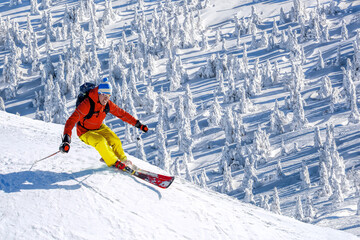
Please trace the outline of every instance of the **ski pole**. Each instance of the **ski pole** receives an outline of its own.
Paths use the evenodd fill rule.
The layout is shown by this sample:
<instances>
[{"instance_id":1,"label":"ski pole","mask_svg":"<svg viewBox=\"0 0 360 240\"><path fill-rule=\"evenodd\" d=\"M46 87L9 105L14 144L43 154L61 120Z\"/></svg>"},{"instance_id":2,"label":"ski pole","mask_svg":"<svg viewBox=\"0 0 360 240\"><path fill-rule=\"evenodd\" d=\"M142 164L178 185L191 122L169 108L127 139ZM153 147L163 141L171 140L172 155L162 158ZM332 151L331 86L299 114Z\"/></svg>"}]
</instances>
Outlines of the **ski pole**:
<instances>
[{"instance_id":1,"label":"ski pole","mask_svg":"<svg viewBox=\"0 0 360 240\"><path fill-rule=\"evenodd\" d=\"M41 159L34 162L30 168L29 171L32 169L35 164L41 161L46 160L46 159L51 157L59 153L60 151L60 150L46 157Z\"/></svg>"},{"instance_id":2,"label":"ski pole","mask_svg":"<svg viewBox=\"0 0 360 240\"><path fill-rule=\"evenodd\" d=\"M139 136L137 138L138 142L139 141L141 137L144 132L141 131L139 134ZM155 128L148 128L148 131L152 130L150 131L155 131Z\"/></svg>"}]
</instances>

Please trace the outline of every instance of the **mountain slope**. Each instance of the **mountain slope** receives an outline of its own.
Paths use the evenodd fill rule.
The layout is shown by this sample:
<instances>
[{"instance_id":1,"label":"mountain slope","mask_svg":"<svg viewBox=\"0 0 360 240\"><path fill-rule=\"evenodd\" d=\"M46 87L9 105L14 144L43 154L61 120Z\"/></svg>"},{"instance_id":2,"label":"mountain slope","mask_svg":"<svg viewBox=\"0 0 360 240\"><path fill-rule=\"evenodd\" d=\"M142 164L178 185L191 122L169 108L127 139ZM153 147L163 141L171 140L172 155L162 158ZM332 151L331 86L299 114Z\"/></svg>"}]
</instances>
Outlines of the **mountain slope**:
<instances>
[{"instance_id":1,"label":"mountain slope","mask_svg":"<svg viewBox=\"0 0 360 240\"><path fill-rule=\"evenodd\" d=\"M99 162L97 153L74 137L69 154L60 154L36 164L30 172L29 169L33 162L57 150L63 126L21 117L0 111L0 140L2 144L0 176L0 211L1 215L0 234L5 239L147 239L293 239L358 239L353 235L343 232L302 223L287 217L276 215L221 194L201 189L177 179L169 189L164 190L157 188L110 168ZM141 167L160 172L163 171L132 157L130 158Z\"/></svg>"}]
</instances>

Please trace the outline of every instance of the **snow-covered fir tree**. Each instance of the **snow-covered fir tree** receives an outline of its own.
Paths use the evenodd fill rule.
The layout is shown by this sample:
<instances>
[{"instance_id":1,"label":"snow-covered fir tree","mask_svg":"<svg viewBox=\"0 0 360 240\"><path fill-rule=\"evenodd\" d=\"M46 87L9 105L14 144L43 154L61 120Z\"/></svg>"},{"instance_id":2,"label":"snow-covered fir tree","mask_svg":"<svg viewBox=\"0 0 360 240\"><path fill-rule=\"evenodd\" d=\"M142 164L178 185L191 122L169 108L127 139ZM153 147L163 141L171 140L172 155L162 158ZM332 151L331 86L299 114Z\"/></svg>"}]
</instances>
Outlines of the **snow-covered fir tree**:
<instances>
[{"instance_id":1,"label":"snow-covered fir tree","mask_svg":"<svg viewBox=\"0 0 360 240\"><path fill-rule=\"evenodd\" d=\"M317 92L318 94L318 98L320 99L324 99L330 96L333 92L333 90L331 82L329 77L328 76L324 76L323 78L322 76L321 85L319 91Z\"/></svg>"},{"instance_id":2,"label":"snow-covered fir tree","mask_svg":"<svg viewBox=\"0 0 360 240\"><path fill-rule=\"evenodd\" d=\"M52 0L41 0L40 6L39 9L44 10L50 8L52 4Z\"/></svg>"},{"instance_id":3,"label":"snow-covered fir tree","mask_svg":"<svg viewBox=\"0 0 360 240\"><path fill-rule=\"evenodd\" d=\"M30 0L30 13L33 15L38 15L40 14L37 0Z\"/></svg>"},{"instance_id":4,"label":"snow-covered fir tree","mask_svg":"<svg viewBox=\"0 0 360 240\"><path fill-rule=\"evenodd\" d=\"M303 189L307 189L311 187L310 177L307 165L306 165L305 161L302 161L302 167L300 173L300 177L302 181L301 184L301 188Z\"/></svg>"},{"instance_id":5,"label":"snow-covered fir tree","mask_svg":"<svg viewBox=\"0 0 360 240\"><path fill-rule=\"evenodd\" d=\"M231 171L227 165L224 165L223 180L223 184L221 188L221 192L224 193L229 193L233 191L234 189L233 183L233 179L231 173Z\"/></svg>"},{"instance_id":6,"label":"snow-covered fir tree","mask_svg":"<svg viewBox=\"0 0 360 240\"><path fill-rule=\"evenodd\" d=\"M314 146L317 150L318 149L323 147L323 144L321 138L320 131L319 127L315 127L314 134Z\"/></svg>"},{"instance_id":7,"label":"snow-covered fir tree","mask_svg":"<svg viewBox=\"0 0 360 240\"><path fill-rule=\"evenodd\" d=\"M253 181L251 178L248 183L248 185L244 191L245 192L245 196L243 201L247 203L255 204L254 196L253 191Z\"/></svg>"},{"instance_id":8,"label":"snow-covered fir tree","mask_svg":"<svg viewBox=\"0 0 360 240\"><path fill-rule=\"evenodd\" d=\"M102 20L102 21L105 25L109 25L112 22L116 20L116 15L112 7L112 0L105 0L105 9L103 13Z\"/></svg>"},{"instance_id":9,"label":"snow-covered fir tree","mask_svg":"<svg viewBox=\"0 0 360 240\"><path fill-rule=\"evenodd\" d=\"M280 9L280 15L279 24L281 25L286 23L287 21L287 17L282 7Z\"/></svg>"},{"instance_id":10,"label":"snow-covered fir tree","mask_svg":"<svg viewBox=\"0 0 360 240\"><path fill-rule=\"evenodd\" d=\"M332 202L333 206L334 207L339 206L343 201L344 203L344 197L343 192L341 188L340 183L337 179L336 177L331 177L333 188L333 193L330 198Z\"/></svg>"},{"instance_id":11,"label":"snow-covered fir tree","mask_svg":"<svg viewBox=\"0 0 360 240\"><path fill-rule=\"evenodd\" d=\"M357 95L354 83L352 82L350 82L349 85L350 92L350 96L348 96L349 102L350 100L351 112L348 118L349 123L353 123L356 124L360 122L360 114L357 105Z\"/></svg>"},{"instance_id":12,"label":"snow-covered fir tree","mask_svg":"<svg viewBox=\"0 0 360 240\"><path fill-rule=\"evenodd\" d=\"M184 110L185 116L191 119L192 118L196 115L196 106L193 102L193 99L189 84L187 84L185 89L184 102Z\"/></svg>"},{"instance_id":13,"label":"snow-covered fir tree","mask_svg":"<svg viewBox=\"0 0 360 240\"><path fill-rule=\"evenodd\" d=\"M281 153L281 156L286 156L288 153L289 152L284 142L284 139L281 140L281 145L280 149Z\"/></svg>"},{"instance_id":14,"label":"snow-covered fir tree","mask_svg":"<svg viewBox=\"0 0 360 240\"><path fill-rule=\"evenodd\" d=\"M348 39L349 38L348 34L347 25L344 19L341 21L341 35L342 41L344 41Z\"/></svg>"},{"instance_id":15,"label":"snow-covered fir tree","mask_svg":"<svg viewBox=\"0 0 360 240\"><path fill-rule=\"evenodd\" d=\"M143 101L142 98L141 98L136 86L136 78L135 74L134 69L131 69L130 74L130 79L128 85L128 89L129 93L133 99L134 101L135 106L141 106L143 105Z\"/></svg>"},{"instance_id":16,"label":"snow-covered fir tree","mask_svg":"<svg viewBox=\"0 0 360 240\"><path fill-rule=\"evenodd\" d=\"M260 125L258 125L258 128L256 132L254 132L253 148L253 152L257 157L257 164L263 164L267 162L270 155L271 148L269 138L270 134L267 134L266 131L261 129Z\"/></svg>"},{"instance_id":17,"label":"snow-covered fir tree","mask_svg":"<svg viewBox=\"0 0 360 240\"><path fill-rule=\"evenodd\" d=\"M271 131L277 134L280 134L285 132L284 128L287 122L285 115L281 110L280 112L279 108L278 101L276 99L275 104L273 111L270 116L270 125Z\"/></svg>"},{"instance_id":18,"label":"snow-covered fir tree","mask_svg":"<svg viewBox=\"0 0 360 240\"><path fill-rule=\"evenodd\" d=\"M181 123L179 129L179 140L178 138L179 146L179 151L189 154L192 156L192 152L193 146L194 145L192 136L191 132L191 128L190 121L188 118L184 118Z\"/></svg>"},{"instance_id":19,"label":"snow-covered fir tree","mask_svg":"<svg viewBox=\"0 0 360 240\"><path fill-rule=\"evenodd\" d=\"M165 139L164 137L159 143L160 145L156 146L158 147L157 160L157 166L168 172L169 172L171 164L171 157L169 152L166 146Z\"/></svg>"},{"instance_id":20,"label":"snow-covered fir tree","mask_svg":"<svg viewBox=\"0 0 360 240\"><path fill-rule=\"evenodd\" d=\"M277 179L281 179L281 178L285 177L285 175L282 168L281 159L279 158L277 162L276 171L276 177Z\"/></svg>"},{"instance_id":21,"label":"snow-covered fir tree","mask_svg":"<svg viewBox=\"0 0 360 240\"><path fill-rule=\"evenodd\" d=\"M308 196L306 197L305 206L303 208L305 220L304 218L305 223L306 222L311 222L314 218L316 214L316 212L313 205L312 197Z\"/></svg>"},{"instance_id":22,"label":"snow-covered fir tree","mask_svg":"<svg viewBox=\"0 0 360 240\"><path fill-rule=\"evenodd\" d=\"M242 114L248 113L256 109L253 103L246 92L245 87L244 88L240 90L240 99L238 103L239 107L239 108L240 113L244 113Z\"/></svg>"},{"instance_id":23,"label":"snow-covered fir tree","mask_svg":"<svg viewBox=\"0 0 360 240\"><path fill-rule=\"evenodd\" d=\"M294 107L294 112L292 123L292 128L295 130L303 128L307 126L308 122L307 117L306 119L305 114L303 106L303 100L301 95L299 92L296 97L296 101Z\"/></svg>"},{"instance_id":24,"label":"snow-covered fir tree","mask_svg":"<svg viewBox=\"0 0 360 240\"><path fill-rule=\"evenodd\" d=\"M218 99L219 98L215 97L213 102L210 108L209 115L207 121L209 125L210 126L215 127L219 126L222 116L221 107L218 101Z\"/></svg>"},{"instance_id":25,"label":"snow-covered fir tree","mask_svg":"<svg viewBox=\"0 0 360 240\"><path fill-rule=\"evenodd\" d=\"M325 65L323 57L322 52L321 50L318 50L318 62L317 60L316 68L314 69L319 70L326 68L325 67Z\"/></svg>"},{"instance_id":26,"label":"snow-covered fir tree","mask_svg":"<svg viewBox=\"0 0 360 240\"><path fill-rule=\"evenodd\" d=\"M184 161L183 162L183 163L185 171L185 180L186 180L192 183L193 181L192 175L188 165L188 162L186 160ZM188 159L187 158L186 153L184 153L184 159Z\"/></svg>"},{"instance_id":27,"label":"snow-covered fir tree","mask_svg":"<svg viewBox=\"0 0 360 240\"><path fill-rule=\"evenodd\" d=\"M209 180L209 179L206 174L204 167L201 172L200 179L199 178L200 182L200 186L204 188L207 188L207 183Z\"/></svg>"},{"instance_id":28,"label":"snow-covered fir tree","mask_svg":"<svg viewBox=\"0 0 360 240\"><path fill-rule=\"evenodd\" d=\"M268 194L267 196L266 194L264 198L263 208L268 211L270 211L269 198Z\"/></svg>"},{"instance_id":29,"label":"snow-covered fir tree","mask_svg":"<svg viewBox=\"0 0 360 240\"><path fill-rule=\"evenodd\" d=\"M223 174L225 167L225 165L228 166L232 163L233 159L232 153L229 147L229 143L225 143L225 145L222 149L222 151L218 165L219 171L219 173Z\"/></svg>"},{"instance_id":30,"label":"snow-covered fir tree","mask_svg":"<svg viewBox=\"0 0 360 240\"><path fill-rule=\"evenodd\" d=\"M198 120L194 120L193 129L193 135L199 135L202 133L202 129L201 131L198 121Z\"/></svg>"},{"instance_id":31,"label":"snow-covered fir tree","mask_svg":"<svg viewBox=\"0 0 360 240\"><path fill-rule=\"evenodd\" d=\"M277 214L282 215L281 210L280 203L280 199L279 197L277 188L275 186L273 196L273 200L271 204L270 209L271 211Z\"/></svg>"},{"instance_id":32,"label":"snow-covered fir tree","mask_svg":"<svg viewBox=\"0 0 360 240\"><path fill-rule=\"evenodd\" d=\"M226 142L230 143L234 143L235 139L235 133L236 135L235 129L235 125L233 116L233 111L230 107L228 108L227 108L221 120L221 126L225 133L225 136Z\"/></svg>"},{"instance_id":33,"label":"snow-covered fir tree","mask_svg":"<svg viewBox=\"0 0 360 240\"><path fill-rule=\"evenodd\" d=\"M245 161L244 174L241 186L242 187L240 188L245 190L249 184L249 181L252 180L255 185L255 187L259 184L259 180L256 174L256 170L254 166L254 161L252 161L250 162L249 158L246 158Z\"/></svg>"},{"instance_id":34,"label":"snow-covered fir tree","mask_svg":"<svg viewBox=\"0 0 360 240\"><path fill-rule=\"evenodd\" d=\"M153 88L150 83L146 88L145 94L143 97L143 107L147 114L151 114L155 113L155 112L157 105L157 93L154 92Z\"/></svg>"},{"instance_id":35,"label":"snow-covered fir tree","mask_svg":"<svg viewBox=\"0 0 360 240\"><path fill-rule=\"evenodd\" d=\"M295 216L294 214L295 219L300 220L298 221L303 221L304 219L303 207L302 206L301 198L302 197L298 196L296 198L296 205Z\"/></svg>"}]
</instances>

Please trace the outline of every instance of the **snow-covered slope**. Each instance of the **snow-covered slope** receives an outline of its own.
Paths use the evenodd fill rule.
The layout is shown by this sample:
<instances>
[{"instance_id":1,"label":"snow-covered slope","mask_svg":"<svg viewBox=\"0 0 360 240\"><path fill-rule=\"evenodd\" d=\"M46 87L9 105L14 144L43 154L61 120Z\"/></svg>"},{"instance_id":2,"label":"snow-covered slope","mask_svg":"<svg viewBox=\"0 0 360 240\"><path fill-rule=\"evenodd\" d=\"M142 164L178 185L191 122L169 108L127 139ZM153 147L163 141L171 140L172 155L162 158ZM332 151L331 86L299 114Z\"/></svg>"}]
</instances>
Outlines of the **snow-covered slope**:
<instances>
[{"instance_id":1,"label":"snow-covered slope","mask_svg":"<svg viewBox=\"0 0 360 240\"><path fill-rule=\"evenodd\" d=\"M74 138L70 154L60 154L38 163L29 171L30 166L37 160L56 151L63 126L29 119L0 111L0 139L2 150L0 154L0 239L169 239L304 239L358 239L352 234L303 223L290 218L274 214L224 195L202 189L177 179L169 189L163 190L107 167L98 160L98 154L91 148ZM162 171L137 159L131 158L138 165L158 172Z\"/></svg>"}]
</instances>

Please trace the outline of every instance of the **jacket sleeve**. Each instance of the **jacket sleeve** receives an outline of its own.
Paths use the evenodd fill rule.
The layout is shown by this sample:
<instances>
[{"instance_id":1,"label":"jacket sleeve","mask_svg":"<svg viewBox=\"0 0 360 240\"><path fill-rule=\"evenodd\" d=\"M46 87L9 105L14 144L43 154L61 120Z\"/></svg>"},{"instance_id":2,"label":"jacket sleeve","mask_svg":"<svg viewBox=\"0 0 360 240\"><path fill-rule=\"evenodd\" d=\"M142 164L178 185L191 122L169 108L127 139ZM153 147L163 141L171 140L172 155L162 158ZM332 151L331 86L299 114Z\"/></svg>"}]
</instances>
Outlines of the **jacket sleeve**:
<instances>
[{"instance_id":1,"label":"jacket sleeve","mask_svg":"<svg viewBox=\"0 0 360 240\"><path fill-rule=\"evenodd\" d=\"M119 107L114 103L111 101L109 101L110 113L115 116L122 120L123 121L128 123L134 126L136 125L137 119L135 118L127 112Z\"/></svg>"},{"instance_id":2,"label":"jacket sleeve","mask_svg":"<svg viewBox=\"0 0 360 240\"><path fill-rule=\"evenodd\" d=\"M79 105L68 119L65 124L64 132L64 136L66 134L68 134L71 138L72 130L77 122L82 121L83 119L87 114L90 110L90 104L89 99L85 99L84 101L79 104L81 105Z\"/></svg>"}]
</instances>

